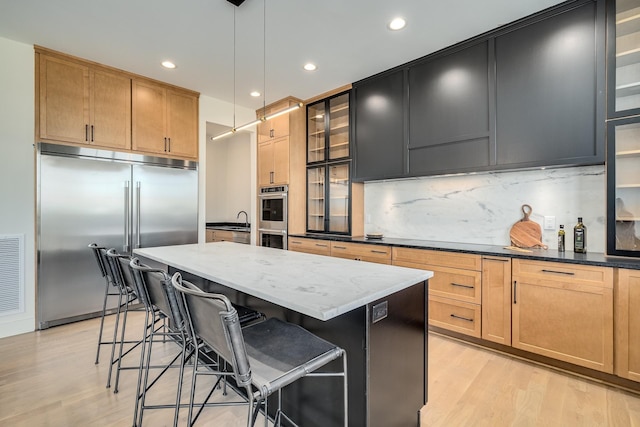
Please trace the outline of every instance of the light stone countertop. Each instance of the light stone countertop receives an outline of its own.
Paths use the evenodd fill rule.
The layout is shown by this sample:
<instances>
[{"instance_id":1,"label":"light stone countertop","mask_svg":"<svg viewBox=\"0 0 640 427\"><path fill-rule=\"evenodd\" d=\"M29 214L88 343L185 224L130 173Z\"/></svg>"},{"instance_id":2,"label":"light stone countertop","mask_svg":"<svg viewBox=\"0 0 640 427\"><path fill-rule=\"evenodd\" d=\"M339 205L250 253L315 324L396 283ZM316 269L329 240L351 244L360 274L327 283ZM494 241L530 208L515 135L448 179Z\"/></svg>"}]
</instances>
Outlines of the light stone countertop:
<instances>
[{"instance_id":1,"label":"light stone countertop","mask_svg":"<svg viewBox=\"0 0 640 427\"><path fill-rule=\"evenodd\" d=\"M278 249L227 242L193 244L135 249L134 254L174 267L242 292L320 320L328 320L431 278L434 272L415 269L302 253Z\"/></svg>"}]
</instances>

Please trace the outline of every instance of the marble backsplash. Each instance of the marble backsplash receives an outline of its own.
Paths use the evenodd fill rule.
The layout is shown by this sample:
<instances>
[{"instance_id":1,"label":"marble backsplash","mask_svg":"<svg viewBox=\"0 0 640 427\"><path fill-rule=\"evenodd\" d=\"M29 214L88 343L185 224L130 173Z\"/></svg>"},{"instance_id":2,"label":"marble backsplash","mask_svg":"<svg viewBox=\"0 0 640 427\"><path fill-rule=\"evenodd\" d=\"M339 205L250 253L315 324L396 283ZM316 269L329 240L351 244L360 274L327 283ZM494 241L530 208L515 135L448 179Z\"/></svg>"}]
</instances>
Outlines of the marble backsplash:
<instances>
[{"instance_id":1,"label":"marble backsplash","mask_svg":"<svg viewBox=\"0 0 640 427\"><path fill-rule=\"evenodd\" d=\"M522 217L521 206L526 203L533 207L532 219L541 225L544 243L551 249L557 249L557 231L560 224L564 224L566 232L566 247L570 252L573 247L573 227L580 215L587 228L587 251L592 252L605 252L606 210L606 190L605 169L603 165L595 166L523 171L484 173L373 182L365 184L365 233L380 232L389 237L431 240L436 241L502 245L510 245L509 231L512 225ZM555 216L555 230L544 230L544 216Z\"/></svg>"}]
</instances>

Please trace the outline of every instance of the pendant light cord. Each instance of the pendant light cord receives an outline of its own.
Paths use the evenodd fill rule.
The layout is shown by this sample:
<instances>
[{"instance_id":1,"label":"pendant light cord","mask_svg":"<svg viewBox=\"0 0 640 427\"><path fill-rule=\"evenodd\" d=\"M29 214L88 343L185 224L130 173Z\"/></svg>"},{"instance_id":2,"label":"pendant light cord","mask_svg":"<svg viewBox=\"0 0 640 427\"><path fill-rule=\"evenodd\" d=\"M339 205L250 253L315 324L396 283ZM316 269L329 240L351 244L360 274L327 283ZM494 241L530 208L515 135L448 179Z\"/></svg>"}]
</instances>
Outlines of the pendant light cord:
<instances>
[{"instance_id":1,"label":"pendant light cord","mask_svg":"<svg viewBox=\"0 0 640 427\"><path fill-rule=\"evenodd\" d=\"M233 128L235 131L236 125L236 11L237 7L234 7L233 18L233 30L234 28L233 35L233 103L234 107L233 112Z\"/></svg>"},{"instance_id":2,"label":"pendant light cord","mask_svg":"<svg viewBox=\"0 0 640 427\"><path fill-rule=\"evenodd\" d=\"M267 0L263 0L263 111L262 118L264 119L266 116L266 4Z\"/></svg>"}]
</instances>

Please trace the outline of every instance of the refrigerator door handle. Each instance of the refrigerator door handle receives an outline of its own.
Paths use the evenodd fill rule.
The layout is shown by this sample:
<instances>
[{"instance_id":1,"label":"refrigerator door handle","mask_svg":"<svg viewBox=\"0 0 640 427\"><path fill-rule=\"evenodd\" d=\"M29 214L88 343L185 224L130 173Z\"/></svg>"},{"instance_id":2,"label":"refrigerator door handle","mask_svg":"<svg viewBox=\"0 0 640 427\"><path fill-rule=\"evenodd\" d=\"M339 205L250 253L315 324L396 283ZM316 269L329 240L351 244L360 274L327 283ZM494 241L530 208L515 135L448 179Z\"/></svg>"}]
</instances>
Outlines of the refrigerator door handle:
<instances>
[{"instance_id":1,"label":"refrigerator door handle","mask_svg":"<svg viewBox=\"0 0 640 427\"><path fill-rule=\"evenodd\" d=\"M130 182L125 180L124 185L124 242L123 251L127 254L130 250L130 243L129 239L130 233Z\"/></svg>"},{"instance_id":2,"label":"refrigerator door handle","mask_svg":"<svg viewBox=\"0 0 640 427\"><path fill-rule=\"evenodd\" d=\"M141 215L140 214L141 189L141 182L137 180L136 187L136 248L141 248L141 238L140 219Z\"/></svg>"}]
</instances>

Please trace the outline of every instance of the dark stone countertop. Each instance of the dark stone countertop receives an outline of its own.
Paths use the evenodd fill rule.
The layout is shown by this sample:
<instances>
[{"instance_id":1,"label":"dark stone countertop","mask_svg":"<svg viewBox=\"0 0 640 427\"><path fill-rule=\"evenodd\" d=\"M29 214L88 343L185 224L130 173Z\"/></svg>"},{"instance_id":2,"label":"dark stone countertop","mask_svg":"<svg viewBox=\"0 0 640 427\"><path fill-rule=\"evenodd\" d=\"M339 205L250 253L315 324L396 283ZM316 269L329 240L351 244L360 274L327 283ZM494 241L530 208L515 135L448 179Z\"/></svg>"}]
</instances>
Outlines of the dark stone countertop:
<instances>
[{"instance_id":1,"label":"dark stone countertop","mask_svg":"<svg viewBox=\"0 0 640 427\"><path fill-rule=\"evenodd\" d=\"M206 222L206 229L213 229L233 231L242 232L250 232L251 227L249 223L247 228L244 222L239 223L237 222Z\"/></svg>"},{"instance_id":2,"label":"dark stone countertop","mask_svg":"<svg viewBox=\"0 0 640 427\"><path fill-rule=\"evenodd\" d=\"M341 235L321 234L305 233L307 234L293 234L288 237L302 237L323 240L348 242L411 248L475 254L490 256L506 256L514 258L588 265L623 268L640 270L640 259L608 256L602 253L594 253L588 252L584 254L576 253L572 251L560 252L556 250L528 249L532 252L523 252L506 249L502 246L448 242L430 241L424 240L395 238L369 239L365 237L353 237Z\"/></svg>"}]
</instances>

